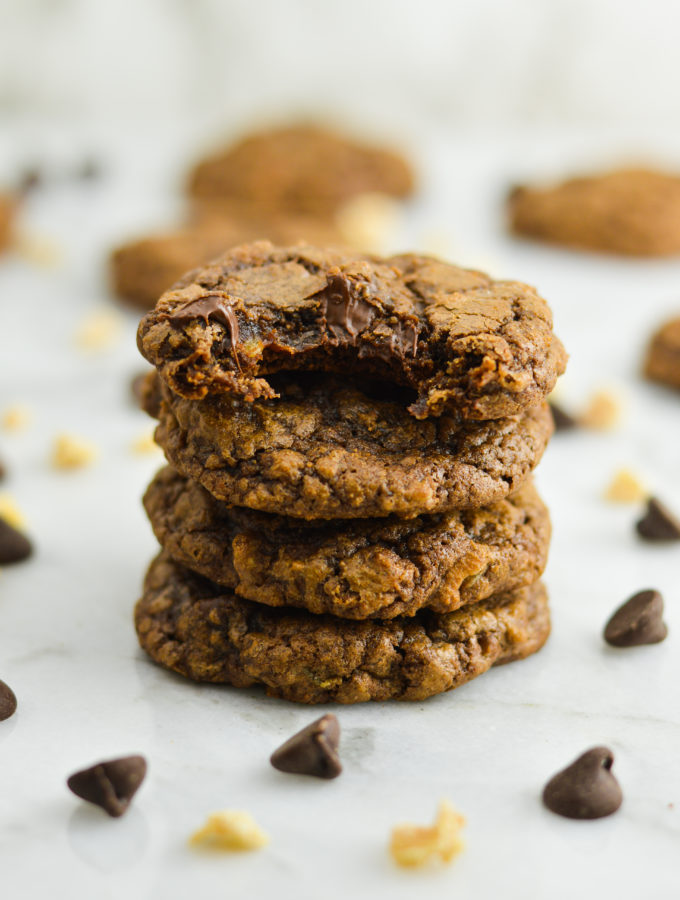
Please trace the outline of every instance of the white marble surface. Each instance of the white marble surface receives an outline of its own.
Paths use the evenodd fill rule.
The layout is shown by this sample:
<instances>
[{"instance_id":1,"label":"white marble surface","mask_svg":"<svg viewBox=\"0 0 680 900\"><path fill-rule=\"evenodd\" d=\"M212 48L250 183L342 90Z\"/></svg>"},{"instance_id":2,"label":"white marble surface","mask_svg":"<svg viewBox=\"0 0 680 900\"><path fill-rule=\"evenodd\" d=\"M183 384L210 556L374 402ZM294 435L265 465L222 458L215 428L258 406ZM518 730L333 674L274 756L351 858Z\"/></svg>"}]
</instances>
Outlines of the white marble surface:
<instances>
[{"instance_id":1,"label":"white marble surface","mask_svg":"<svg viewBox=\"0 0 680 900\"><path fill-rule=\"evenodd\" d=\"M173 206L161 191L182 151L159 169L153 142L111 149L107 180L88 186L65 185L37 193L24 214L24 229L53 236L64 250L61 265L43 269L10 255L0 263L0 409L21 402L34 412L33 426L21 434L0 433L0 451L11 473L0 490L11 494L24 512L37 548L35 558L0 574L0 676L15 688L20 710L0 727L0 866L3 898L36 898L170 900L183 897L382 898L499 897L515 900L608 896L662 900L680 895L680 603L678 546L656 547L639 543L633 531L636 507L608 505L600 495L617 466L631 466L679 510L680 399L641 382L637 373L646 335L662 316L680 306L680 262L630 262L582 256L514 242L503 234L499 200L506 184L532 168L557 169L579 155L605 154L611 145L576 134L562 140L534 134L493 141L437 136L421 148L424 190L409 212L401 242L415 245L426 232L443 229L453 259L534 283L553 305L557 328L572 356L563 399L577 407L597 386L610 385L626 398L626 418L615 432L563 435L553 440L537 478L554 517L554 544L546 577L552 598L554 634L538 656L492 672L451 694L413 705L385 704L336 709L342 723L344 775L329 784L280 774L268 767L268 754L283 739L321 712L267 699L259 692L195 686L154 667L137 648L130 615L155 544L138 499L160 460L133 455L129 444L150 426L128 397L128 380L141 367L134 343L135 315L123 313L121 338L112 348L90 356L74 347L73 336L86 314L110 303L103 274L105 248L127 230L157 219ZM543 810L539 796L547 778L592 744L612 746L625 799L619 814L598 822L568 822ZM385 851L390 827L399 820L429 822L441 797L448 797L467 817L467 849L451 867L408 873L394 868ZM100 759L133 752L147 755L150 771L127 817L111 820L70 796L63 781L71 771ZM603 644L600 630L611 611L631 593L647 586L657 586L666 596L669 637L662 645L617 651ZM224 807L248 808L272 837L270 847L252 855L208 857L186 849L186 838L210 811ZM65 474L48 465L51 440L61 430L91 439L100 447L100 459L87 470Z\"/></svg>"}]
</instances>

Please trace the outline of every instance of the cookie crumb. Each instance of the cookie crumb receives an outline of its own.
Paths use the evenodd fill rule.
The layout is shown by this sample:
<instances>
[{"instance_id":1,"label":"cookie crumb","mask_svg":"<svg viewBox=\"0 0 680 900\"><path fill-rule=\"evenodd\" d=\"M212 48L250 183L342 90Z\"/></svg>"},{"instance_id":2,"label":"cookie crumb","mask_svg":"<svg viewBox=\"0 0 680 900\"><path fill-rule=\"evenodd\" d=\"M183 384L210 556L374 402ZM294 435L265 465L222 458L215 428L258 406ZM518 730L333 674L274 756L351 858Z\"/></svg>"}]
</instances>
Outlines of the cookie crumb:
<instances>
[{"instance_id":1,"label":"cookie crumb","mask_svg":"<svg viewBox=\"0 0 680 900\"><path fill-rule=\"evenodd\" d=\"M12 431L20 431L26 428L30 423L32 419L32 414L28 407L21 405L16 405L6 409L2 417L2 425L5 430Z\"/></svg>"},{"instance_id":2,"label":"cookie crumb","mask_svg":"<svg viewBox=\"0 0 680 900\"><path fill-rule=\"evenodd\" d=\"M50 238L44 236L23 234L18 236L15 241L15 249L26 261L43 268L53 268L61 263L63 254L58 244Z\"/></svg>"},{"instance_id":3,"label":"cookie crumb","mask_svg":"<svg viewBox=\"0 0 680 900\"><path fill-rule=\"evenodd\" d=\"M634 503L643 500L648 496L648 492L633 471L625 468L617 471L606 489L604 496L606 500L618 503Z\"/></svg>"},{"instance_id":4,"label":"cookie crumb","mask_svg":"<svg viewBox=\"0 0 680 900\"><path fill-rule=\"evenodd\" d=\"M248 811L227 809L210 814L203 827L197 830L189 839L190 846L199 846L217 850L232 851L249 851L258 849L269 843L269 837L257 824Z\"/></svg>"},{"instance_id":5,"label":"cookie crumb","mask_svg":"<svg viewBox=\"0 0 680 900\"><path fill-rule=\"evenodd\" d=\"M416 826L408 824L396 826L392 832L390 844L390 853L397 864L404 867L421 867L437 856L444 862L448 863L464 849L464 843L461 834L466 819L445 800L441 800L434 826Z\"/></svg>"},{"instance_id":6,"label":"cookie crumb","mask_svg":"<svg viewBox=\"0 0 680 900\"><path fill-rule=\"evenodd\" d=\"M614 428L620 423L622 414L622 406L620 398L609 390L600 390L593 394L585 410L579 418L579 424L585 427L600 430L608 430Z\"/></svg>"},{"instance_id":7,"label":"cookie crumb","mask_svg":"<svg viewBox=\"0 0 680 900\"><path fill-rule=\"evenodd\" d=\"M154 440L153 431L141 435L132 442L131 447L132 452L138 455L146 455L160 452L160 448Z\"/></svg>"},{"instance_id":8,"label":"cookie crumb","mask_svg":"<svg viewBox=\"0 0 680 900\"><path fill-rule=\"evenodd\" d=\"M19 509L12 497L8 494L2 494L0 497L0 518L17 530L22 531L25 527L26 523L25 518Z\"/></svg>"},{"instance_id":9,"label":"cookie crumb","mask_svg":"<svg viewBox=\"0 0 680 900\"><path fill-rule=\"evenodd\" d=\"M99 310L89 315L84 319L75 336L76 345L84 350L98 350L103 349L113 344L119 336L121 328L121 321L119 316L110 310Z\"/></svg>"},{"instance_id":10,"label":"cookie crumb","mask_svg":"<svg viewBox=\"0 0 680 900\"><path fill-rule=\"evenodd\" d=\"M338 212L336 220L341 236L350 245L360 250L379 253L384 252L397 229L400 217L400 207L397 201L387 195L378 193L365 193L357 196L345 203Z\"/></svg>"},{"instance_id":11,"label":"cookie crumb","mask_svg":"<svg viewBox=\"0 0 680 900\"><path fill-rule=\"evenodd\" d=\"M84 467L94 461L97 456L97 449L93 444L71 435L63 434L57 436L54 442L52 456L52 465L58 469L71 469Z\"/></svg>"}]
</instances>

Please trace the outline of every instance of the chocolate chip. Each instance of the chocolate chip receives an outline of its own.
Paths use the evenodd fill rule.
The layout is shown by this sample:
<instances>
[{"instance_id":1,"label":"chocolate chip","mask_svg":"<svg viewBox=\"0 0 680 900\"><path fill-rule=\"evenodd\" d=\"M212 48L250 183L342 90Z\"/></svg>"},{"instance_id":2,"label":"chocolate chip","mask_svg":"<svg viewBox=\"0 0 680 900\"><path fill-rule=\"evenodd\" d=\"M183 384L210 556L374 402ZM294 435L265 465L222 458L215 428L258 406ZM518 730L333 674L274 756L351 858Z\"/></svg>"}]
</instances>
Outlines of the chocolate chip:
<instances>
[{"instance_id":1,"label":"chocolate chip","mask_svg":"<svg viewBox=\"0 0 680 900\"><path fill-rule=\"evenodd\" d=\"M32 551L32 546L28 538L8 523L7 521L0 517L0 565L10 564L22 561L31 555Z\"/></svg>"},{"instance_id":2,"label":"chocolate chip","mask_svg":"<svg viewBox=\"0 0 680 900\"><path fill-rule=\"evenodd\" d=\"M656 497L649 498L645 515L636 523L636 529L641 537L650 541L673 541L680 540L680 521Z\"/></svg>"},{"instance_id":3,"label":"chocolate chip","mask_svg":"<svg viewBox=\"0 0 680 900\"><path fill-rule=\"evenodd\" d=\"M7 472L5 464L0 460L0 481L3 480L6 476Z\"/></svg>"},{"instance_id":4,"label":"chocolate chip","mask_svg":"<svg viewBox=\"0 0 680 900\"><path fill-rule=\"evenodd\" d=\"M326 714L291 737L272 754L269 762L278 770L289 773L310 775L328 779L337 777L343 771L337 752L340 734L340 728L336 715Z\"/></svg>"},{"instance_id":5,"label":"chocolate chip","mask_svg":"<svg viewBox=\"0 0 680 900\"><path fill-rule=\"evenodd\" d=\"M4 721L12 716L16 710L17 704L16 696L10 687L0 679L0 721Z\"/></svg>"},{"instance_id":6,"label":"chocolate chip","mask_svg":"<svg viewBox=\"0 0 680 900\"><path fill-rule=\"evenodd\" d=\"M75 174L77 178L84 180L94 180L99 178L102 176L103 172L101 164L96 160L92 158L89 158L84 160L76 170Z\"/></svg>"},{"instance_id":7,"label":"chocolate chip","mask_svg":"<svg viewBox=\"0 0 680 900\"><path fill-rule=\"evenodd\" d=\"M555 430L557 432L572 430L578 427L578 423L576 419L566 412L558 405L554 401L550 401L549 406L553 419Z\"/></svg>"},{"instance_id":8,"label":"chocolate chip","mask_svg":"<svg viewBox=\"0 0 680 900\"><path fill-rule=\"evenodd\" d=\"M614 757L612 752L606 747L594 747L575 760L572 764L554 776L547 784L543 792L543 801L546 807L555 813L572 819L594 819L612 814L620 807L623 798L620 786L611 771Z\"/></svg>"},{"instance_id":9,"label":"chocolate chip","mask_svg":"<svg viewBox=\"0 0 680 900\"><path fill-rule=\"evenodd\" d=\"M24 170L21 174L19 179L18 188L20 193L28 193L38 187L43 183L44 179L43 173L36 167L32 167Z\"/></svg>"},{"instance_id":10,"label":"chocolate chip","mask_svg":"<svg viewBox=\"0 0 680 900\"><path fill-rule=\"evenodd\" d=\"M604 629L604 640L614 647L628 647L661 642L667 637L667 627L663 620L663 598L658 591L649 589L637 593L628 600L611 616Z\"/></svg>"},{"instance_id":11,"label":"chocolate chip","mask_svg":"<svg viewBox=\"0 0 680 900\"><path fill-rule=\"evenodd\" d=\"M140 786L145 776L147 768L145 759L141 756L131 756L102 762L87 769L75 773L68 778L67 784L71 791L79 797L102 808L112 817L119 817L126 811L134 795Z\"/></svg>"}]
</instances>

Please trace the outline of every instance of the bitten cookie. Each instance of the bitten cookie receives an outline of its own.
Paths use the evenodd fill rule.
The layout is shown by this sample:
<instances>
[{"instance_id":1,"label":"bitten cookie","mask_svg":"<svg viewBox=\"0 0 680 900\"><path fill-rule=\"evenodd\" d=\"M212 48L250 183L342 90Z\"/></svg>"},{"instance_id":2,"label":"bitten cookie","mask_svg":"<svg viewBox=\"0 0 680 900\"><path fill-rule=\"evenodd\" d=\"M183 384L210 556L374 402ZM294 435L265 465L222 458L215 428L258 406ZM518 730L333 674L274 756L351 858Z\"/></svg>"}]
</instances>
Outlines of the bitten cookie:
<instances>
[{"instance_id":1,"label":"bitten cookie","mask_svg":"<svg viewBox=\"0 0 680 900\"><path fill-rule=\"evenodd\" d=\"M680 176L644 169L624 169L605 174L574 178L554 186L542 187L517 187L507 198L511 229L521 235L571 247L634 256L666 256L680 253Z\"/></svg>"},{"instance_id":2,"label":"bitten cookie","mask_svg":"<svg viewBox=\"0 0 680 900\"><path fill-rule=\"evenodd\" d=\"M299 369L374 376L409 388L415 393L408 410L419 419L450 412L462 419L494 419L516 414L542 401L567 363L564 349L552 332L551 310L532 288L518 282L494 281L483 273L462 269L431 258L411 255L383 259L308 246L280 248L264 241L233 249L211 265L184 278L140 322L137 346L173 391L186 398L199 399L221 393L253 400L278 396L270 376L281 370Z\"/></svg>"},{"instance_id":3,"label":"bitten cookie","mask_svg":"<svg viewBox=\"0 0 680 900\"><path fill-rule=\"evenodd\" d=\"M330 218L348 200L360 194L376 192L401 197L411 194L414 184L413 174L407 162L400 156L392 151L355 142L333 132L310 126L301 125L254 134L200 163L191 175L189 189L194 196L207 199L228 199L251 204L260 209Z\"/></svg>"},{"instance_id":4,"label":"bitten cookie","mask_svg":"<svg viewBox=\"0 0 680 900\"><path fill-rule=\"evenodd\" d=\"M648 347L644 364L644 373L647 378L673 388L680 389L680 316L667 321L655 332Z\"/></svg>"},{"instance_id":5,"label":"bitten cookie","mask_svg":"<svg viewBox=\"0 0 680 900\"><path fill-rule=\"evenodd\" d=\"M136 606L135 621L140 644L158 664L195 680L244 687L259 683L265 685L268 695L304 703L340 702L345 703L390 699L421 700L456 687L487 671L492 665L521 659L538 650L546 640L550 627L545 588L540 584L493 597L474 606L443 615L421 612L412 618L356 622L285 609L273 609L241 599L161 556L152 563L146 578L143 597Z\"/></svg>"},{"instance_id":6,"label":"bitten cookie","mask_svg":"<svg viewBox=\"0 0 680 900\"><path fill-rule=\"evenodd\" d=\"M247 599L271 606L292 606L351 619L412 615L425 606L440 614L483 600L491 595L533 583L540 577L546 562L550 533L549 513L530 483L511 497L487 507L413 519L317 520L309 522L229 507L215 500L207 491L167 467L158 473L145 493L144 505L158 540L172 559Z\"/></svg>"},{"instance_id":7,"label":"bitten cookie","mask_svg":"<svg viewBox=\"0 0 680 900\"><path fill-rule=\"evenodd\" d=\"M156 438L173 467L227 504L301 518L349 518L391 515L408 516L488 505L517 490L538 462L552 432L552 417L545 403L504 419L461 423L449 416L419 421L408 414L404 400L393 386L376 385L364 380L357 382L301 373L297 377L280 375L276 380L278 399L245 402L225 397L185 400L163 387Z\"/></svg>"},{"instance_id":8,"label":"bitten cookie","mask_svg":"<svg viewBox=\"0 0 680 900\"><path fill-rule=\"evenodd\" d=\"M331 224L301 217L272 216L267 219L247 211L221 207L219 214L213 211L201 221L177 230L130 242L114 250L110 260L110 273L113 290L119 297L144 310L152 308L163 292L169 289L186 273L207 263L230 248L246 241L267 239L283 243L293 243L303 240L338 246L343 243L339 233Z\"/></svg>"}]
</instances>

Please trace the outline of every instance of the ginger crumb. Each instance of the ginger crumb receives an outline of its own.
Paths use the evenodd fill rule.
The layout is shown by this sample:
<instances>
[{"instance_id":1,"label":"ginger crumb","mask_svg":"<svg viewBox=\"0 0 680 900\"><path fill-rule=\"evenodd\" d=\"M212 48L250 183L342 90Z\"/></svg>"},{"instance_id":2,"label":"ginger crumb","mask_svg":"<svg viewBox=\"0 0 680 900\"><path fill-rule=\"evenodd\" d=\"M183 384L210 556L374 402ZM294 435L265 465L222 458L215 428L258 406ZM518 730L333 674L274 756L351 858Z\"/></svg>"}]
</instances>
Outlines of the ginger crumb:
<instances>
[{"instance_id":1,"label":"ginger crumb","mask_svg":"<svg viewBox=\"0 0 680 900\"><path fill-rule=\"evenodd\" d=\"M620 423L622 412L622 406L620 398L610 391L602 390L593 394L585 410L579 418L579 424L585 427L600 430L607 430L615 427Z\"/></svg>"},{"instance_id":2,"label":"ginger crumb","mask_svg":"<svg viewBox=\"0 0 680 900\"><path fill-rule=\"evenodd\" d=\"M620 469L615 474L608 486L604 495L607 500L618 503L636 503L645 499L649 493L633 471L627 469Z\"/></svg>"},{"instance_id":3,"label":"ginger crumb","mask_svg":"<svg viewBox=\"0 0 680 900\"><path fill-rule=\"evenodd\" d=\"M77 346L84 350L98 350L103 349L113 344L120 334L121 328L121 320L117 314L109 310L101 310L91 314L85 318L74 336Z\"/></svg>"},{"instance_id":4,"label":"ginger crumb","mask_svg":"<svg viewBox=\"0 0 680 900\"><path fill-rule=\"evenodd\" d=\"M436 820L433 826L398 825L393 829L390 842L390 853L397 864L404 867L420 867L437 857L447 864L464 849L464 842L461 834L466 819L452 807L447 801L443 800L440 804Z\"/></svg>"},{"instance_id":5,"label":"ginger crumb","mask_svg":"<svg viewBox=\"0 0 680 900\"><path fill-rule=\"evenodd\" d=\"M12 497L8 494L0 494L0 518L19 531L23 531L26 523L24 517Z\"/></svg>"},{"instance_id":6,"label":"ginger crumb","mask_svg":"<svg viewBox=\"0 0 680 900\"><path fill-rule=\"evenodd\" d=\"M6 409L2 417L2 425L5 430L12 431L20 431L24 429L30 424L32 417L30 410L26 407L21 405L16 405Z\"/></svg>"},{"instance_id":7,"label":"ginger crumb","mask_svg":"<svg viewBox=\"0 0 680 900\"><path fill-rule=\"evenodd\" d=\"M211 849L229 851L249 851L258 849L269 843L269 837L257 824L247 811L226 809L210 814L205 824L190 837L189 842L190 846L199 846Z\"/></svg>"},{"instance_id":8,"label":"ginger crumb","mask_svg":"<svg viewBox=\"0 0 680 900\"><path fill-rule=\"evenodd\" d=\"M350 200L342 206L337 215L337 224L342 238L353 247L364 251L380 253L386 251L398 228L400 217L400 207L398 202L389 196L378 193L364 193Z\"/></svg>"},{"instance_id":9,"label":"ginger crumb","mask_svg":"<svg viewBox=\"0 0 680 900\"><path fill-rule=\"evenodd\" d=\"M146 455L160 452L160 448L154 439L153 432L147 432L134 440L131 445L131 448L134 453L138 455Z\"/></svg>"},{"instance_id":10,"label":"ginger crumb","mask_svg":"<svg viewBox=\"0 0 680 900\"><path fill-rule=\"evenodd\" d=\"M14 249L27 261L42 268L51 268L57 266L62 260L63 254L61 249L55 241L48 237L37 235L20 234L14 239Z\"/></svg>"},{"instance_id":11,"label":"ginger crumb","mask_svg":"<svg viewBox=\"0 0 680 900\"><path fill-rule=\"evenodd\" d=\"M72 469L85 467L95 460L97 456L97 449L93 444L76 437L65 434L57 435L54 442L52 454L52 465L58 469Z\"/></svg>"}]
</instances>

